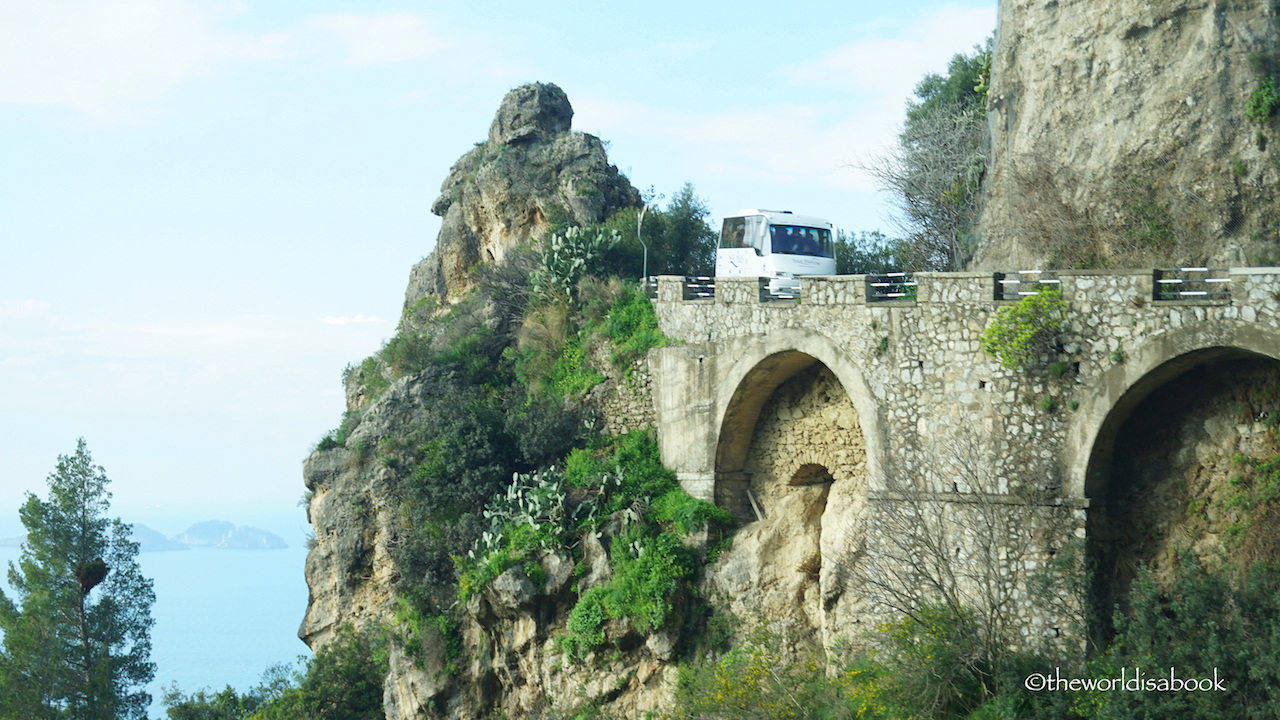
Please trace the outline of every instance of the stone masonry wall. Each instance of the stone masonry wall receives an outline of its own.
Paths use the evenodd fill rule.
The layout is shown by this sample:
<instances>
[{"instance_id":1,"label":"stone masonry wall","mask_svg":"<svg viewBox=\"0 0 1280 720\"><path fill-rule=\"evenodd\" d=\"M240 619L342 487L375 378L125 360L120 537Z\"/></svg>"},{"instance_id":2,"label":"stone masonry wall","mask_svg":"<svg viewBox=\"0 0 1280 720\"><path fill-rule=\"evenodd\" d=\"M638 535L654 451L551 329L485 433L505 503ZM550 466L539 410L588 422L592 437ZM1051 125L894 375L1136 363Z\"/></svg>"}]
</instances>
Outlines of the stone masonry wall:
<instances>
[{"instance_id":1,"label":"stone masonry wall","mask_svg":"<svg viewBox=\"0 0 1280 720\"><path fill-rule=\"evenodd\" d=\"M745 466L729 451L749 427L774 427L777 411L760 397L784 391L786 378L824 365L851 399L865 458L866 508L823 514L823 635L828 638L876 615L874 597L841 599L850 577L827 572L834 561L891 562L905 532L892 523L904 505L924 508L944 526L955 557L975 577L999 578L996 586L1019 589L1020 601L1011 613L1027 638L1058 637L1079 618L1079 599L1070 598L1058 607L1031 599L1024 593L1029 576L1042 572L1064 551L1084 544L1091 483L1104 482L1108 435L1137 401L1186 367L1230 351L1280 359L1280 269L1231 269L1228 299L1154 300L1152 271L1062 272L1057 275L1069 310L1062 373L1005 369L981 350L981 336L994 313L1010 303L996 300L994 276L987 273L919 274L916 298L866 303L863 276L804 278L800 300L762 302L756 279L719 279L712 299L685 300L681 278L660 279L656 307L662 331L684 345L651 351L650 362L662 458L691 493L731 506L732 490L780 459L762 460L754 448ZM825 540L826 529L843 523L850 528L838 546ZM750 537L752 522L739 534Z\"/></svg>"},{"instance_id":2,"label":"stone masonry wall","mask_svg":"<svg viewBox=\"0 0 1280 720\"><path fill-rule=\"evenodd\" d=\"M1011 480L1066 496L1083 497L1079 433L1101 421L1080 411L1108 412L1112 407L1092 408L1184 349L1249 339L1262 354L1280 355L1273 342L1280 325L1280 270L1266 267L1231 270L1231 300L1153 301L1151 271L1060 272L1062 295L1069 305L1067 348L1074 366L1064 378L1003 368L981 350L981 336L994 312L1011 303L995 301L990 273L919 273L917 300L865 303L862 276L805 278L800 301L760 302L756 280L720 279L714 299L683 300L680 278L662 278L656 307L662 331L685 346L656 351L669 358L696 358L702 389L683 384L663 388L662 366L655 369L655 394L662 426L662 396L667 392L682 397L673 407L694 407L704 400L723 412L727 398L714 397L719 375L780 333L815 339L839 350L840 358L817 357L829 366L838 361L854 367L866 385L864 402L874 407L883 435L867 443L882 443L885 453L879 467L871 467L873 487L882 487L889 474L924 478L934 487L949 487L953 480L939 476L932 461L940 438L959 428L978 432L1003 493ZM709 457L694 468L680 448L664 445L664 459L687 476L716 471ZM1040 409L1045 397L1054 397L1054 411Z\"/></svg>"}]
</instances>

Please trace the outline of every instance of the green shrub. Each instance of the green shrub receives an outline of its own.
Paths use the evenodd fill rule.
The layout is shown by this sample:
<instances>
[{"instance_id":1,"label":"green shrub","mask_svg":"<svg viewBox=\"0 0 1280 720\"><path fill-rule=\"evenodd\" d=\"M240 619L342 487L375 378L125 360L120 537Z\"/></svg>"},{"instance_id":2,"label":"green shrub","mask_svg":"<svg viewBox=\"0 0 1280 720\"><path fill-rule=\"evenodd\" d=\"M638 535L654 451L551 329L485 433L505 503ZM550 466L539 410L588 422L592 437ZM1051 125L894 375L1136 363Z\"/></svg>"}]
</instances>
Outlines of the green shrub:
<instances>
[{"instance_id":1,"label":"green shrub","mask_svg":"<svg viewBox=\"0 0 1280 720\"><path fill-rule=\"evenodd\" d=\"M649 349L668 345L670 341L659 329L656 314L646 295L637 287L629 286L609 310L601 330L604 335L612 340L616 347L612 360L619 369L626 368L637 359L643 357Z\"/></svg>"},{"instance_id":2,"label":"green shrub","mask_svg":"<svg viewBox=\"0 0 1280 720\"><path fill-rule=\"evenodd\" d=\"M671 523L681 534L690 534L711 527L728 527L732 525L733 518L730 512L711 503L694 498L681 489L675 489L663 494L654 501L651 508L651 516L654 521L661 523Z\"/></svg>"},{"instance_id":3,"label":"green shrub","mask_svg":"<svg viewBox=\"0 0 1280 720\"><path fill-rule=\"evenodd\" d=\"M855 681L865 681L865 677L855 672L830 672L827 660L819 648L806 645L800 658L789 658L783 650L793 639L766 625L756 628L735 647L714 660L704 660L680 666L673 717L682 720L713 718L724 720L803 720L825 718L889 718L885 707L873 697L851 692Z\"/></svg>"},{"instance_id":4,"label":"green shrub","mask_svg":"<svg viewBox=\"0 0 1280 720\"><path fill-rule=\"evenodd\" d=\"M489 327L480 326L459 337L451 343L441 352L430 359L433 365L448 367L460 372L467 382L473 385L496 390L506 386L512 379L512 366L501 357L501 350L497 349L493 331ZM414 368L415 372L423 368Z\"/></svg>"},{"instance_id":5,"label":"green shrub","mask_svg":"<svg viewBox=\"0 0 1280 720\"><path fill-rule=\"evenodd\" d=\"M690 596L690 581L700 562L696 552L685 544L682 536L705 529L723 533L733 524L729 512L693 498L678 487L673 474L659 463L657 446L649 432L638 431L610 439L591 448L574 449L566 459L566 484L595 493L593 509L577 513L580 531L594 531L599 520L614 514L629 523L624 532L613 538L609 553L614 576L608 583L587 590L571 613L570 624L561 642L571 658L579 658L604 641L603 622L627 617L638 632L645 633L671 624L682 599Z\"/></svg>"},{"instance_id":6,"label":"green shrub","mask_svg":"<svg viewBox=\"0 0 1280 720\"><path fill-rule=\"evenodd\" d=\"M349 410L344 412L342 421L338 428L327 433L319 442L316 447L317 450L327 450L345 445L350 434L359 424L361 417L361 412L357 410Z\"/></svg>"},{"instance_id":7,"label":"green shrub","mask_svg":"<svg viewBox=\"0 0 1280 720\"><path fill-rule=\"evenodd\" d=\"M628 617L638 632L645 634L665 626L673 610L673 601L681 580L691 575L695 564L693 552L684 545L680 536L670 532L653 533L646 528L636 527L613 540L610 554L615 576L605 587L607 591L603 598L605 608L610 617L619 618Z\"/></svg>"},{"instance_id":8,"label":"green shrub","mask_svg":"<svg viewBox=\"0 0 1280 720\"><path fill-rule=\"evenodd\" d=\"M636 499L652 500L679 488L673 473L661 465L657 444L649 431L640 430L614 437L594 448L575 449L566 457L566 480L572 486L597 489L604 480L611 479L619 486L607 494L601 501L600 516L608 515L629 505Z\"/></svg>"},{"instance_id":9,"label":"green shrub","mask_svg":"<svg viewBox=\"0 0 1280 720\"><path fill-rule=\"evenodd\" d=\"M1276 77L1265 77L1259 81L1259 86L1252 92L1246 105L1244 113L1247 118L1260 123L1266 123L1280 106L1280 90L1277 86Z\"/></svg>"},{"instance_id":10,"label":"green shrub","mask_svg":"<svg viewBox=\"0 0 1280 720\"><path fill-rule=\"evenodd\" d=\"M519 450L522 443L509 432L502 398L454 378L442 377L430 386L432 393L417 426L407 429L400 443L406 450L401 454L399 480L392 486L402 525L408 530L391 550L400 571L398 592L418 603L423 612L435 612L453 602L455 578L453 556L464 556L489 523L480 514L491 497L508 486L513 472L528 470L527 460Z\"/></svg>"},{"instance_id":11,"label":"green shrub","mask_svg":"<svg viewBox=\"0 0 1280 720\"><path fill-rule=\"evenodd\" d=\"M1280 712L1280 657L1274 650L1280 646L1280 570L1259 564L1243 572L1209 569L1188 554L1178 559L1175 578L1164 586L1143 568L1129 591L1129 611L1116 616L1117 636L1107 652L1090 663L1087 677L1116 677L1126 667L1130 677L1139 666L1148 678L1157 678L1172 669L1182 678L1212 677L1215 672L1226 682L1227 692L1139 692L1081 693L1075 705L1085 717L1107 720L1126 718L1247 718L1276 717Z\"/></svg>"},{"instance_id":12,"label":"green shrub","mask_svg":"<svg viewBox=\"0 0 1280 720\"><path fill-rule=\"evenodd\" d=\"M665 627L672 618L678 600L696 566L696 557L676 533L656 531L653 527L638 523L612 541L610 555L614 575L607 583L591 588L584 593L571 612L562 646L571 658L580 659L591 649L605 642L603 627L605 620L627 618L638 633L645 634Z\"/></svg>"},{"instance_id":13,"label":"green shrub","mask_svg":"<svg viewBox=\"0 0 1280 720\"><path fill-rule=\"evenodd\" d=\"M1226 539L1236 543L1241 542L1256 520L1270 513L1280 501L1280 451L1263 457L1254 457L1238 453L1233 458L1233 463L1242 469L1242 473L1231 478L1228 482L1235 491L1227 500L1227 506L1244 510L1244 516L1226 528Z\"/></svg>"},{"instance_id":14,"label":"green shrub","mask_svg":"<svg viewBox=\"0 0 1280 720\"><path fill-rule=\"evenodd\" d=\"M566 344L551 368L546 384L560 396L569 397L583 394L599 383L605 380L604 376L590 367L586 356L585 337L583 333L579 333Z\"/></svg>"},{"instance_id":15,"label":"green shrub","mask_svg":"<svg viewBox=\"0 0 1280 720\"><path fill-rule=\"evenodd\" d=\"M606 586L597 586L586 590L570 612L565 635L562 639L562 646L571 659L582 659L590 649L605 643L603 627L606 617L603 598L609 592Z\"/></svg>"},{"instance_id":16,"label":"green shrub","mask_svg":"<svg viewBox=\"0 0 1280 720\"><path fill-rule=\"evenodd\" d=\"M431 338L425 333L414 333L399 333L387 340L377 354L378 358L388 367L394 377L402 377L422 370L433 358L431 346Z\"/></svg>"},{"instance_id":17,"label":"green shrub","mask_svg":"<svg viewBox=\"0 0 1280 720\"><path fill-rule=\"evenodd\" d=\"M1010 369L1027 368L1035 365L1041 357L1054 351L1066 326L1067 306L1058 290L1047 290L1025 298L1010 306L1001 308L990 322L982 337L982 346L987 355L997 359L1002 366Z\"/></svg>"}]
</instances>

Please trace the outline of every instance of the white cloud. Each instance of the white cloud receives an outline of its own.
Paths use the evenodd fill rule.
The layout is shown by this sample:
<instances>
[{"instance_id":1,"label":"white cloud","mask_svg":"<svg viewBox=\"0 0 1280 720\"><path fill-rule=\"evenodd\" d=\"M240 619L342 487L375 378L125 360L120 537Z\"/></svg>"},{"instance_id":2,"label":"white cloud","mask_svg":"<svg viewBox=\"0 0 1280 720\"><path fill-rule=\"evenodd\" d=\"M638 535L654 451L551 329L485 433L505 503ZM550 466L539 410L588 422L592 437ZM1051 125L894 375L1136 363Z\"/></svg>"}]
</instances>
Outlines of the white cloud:
<instances>
[{"instance_id":1,"label":"white cloud","mask_svg":"<svg viewBox=\"0 0 1280 720\"><path fill-rule=\"evenodd\" d=\"M159 413L219 412L233 415L251 413L296 413L325 407L337 390L336 369L376 349L386 328L364 315L354 315L349 323L327 324L310 319L267 316L227 317L172 317L129 323L98 321L45 312L34 318L0 320L0 394L7 406L71 412L104 407L128 408L130 412Z\"/></svg>"},{"instance_id":2,"label":"white cloud","mask_svg":"<svg viewBox=\"0 0 1280 720\"><path fill-rule=\"evenodd\" d=\"M881 96L889 96L905 100L923 75L929 72L944 72L951 57L957 53L966 52L993 32L996 22L996 6L968 9L948 5L912 25L896 37L871 37L848 43L813 60L787 68L784 73L794 82L848 89L865 90Z\"/></svg>"},{"instance_id":3,"label":"white cloud","mask_svg":"<svg viewBox=\"0 0 1280 720\"><path fill-rule=\"evenodd\" d=\"M418 59L437 52L447 47L447 43L432 30L423 16L407 13L366 14L346 13L333 13L310 17L310 24L337 37L344 46L347 64L366 65L397 63Z\"/></svg>"},{"instance_id":4,"label":"white cloud","mask_svg":"<svg viewBox=\"0 0 1280 720\"><path fill-rule=\"evenodd\" d=\"M661 136L660 144L677 150L683 167L696 168L699 177L717 176L787 184L806 183L839 188L870 189L863 176L848 166L870 142L876 143L892 137L900 108L894 113L855 113L831 104L775 104L744 111L694 115L637 105L618 104L587 98L574 102L584 127L600 127L602 136L634 135Z\"/></svg>"},{"instance_id":5,"label":"white cloud","mask_svg":"<svg viewBox=\"0 0 1280 720\"><path fill-rule=\"evenodd\" d=\"M620 134L662 135L665 143L678 147L686 165L702 174L792 184L798 183L868 192L875 190L869 178L853 166L879 155L894 142L903 117L904 103L925 72L944 72L951 56L981 42L995 28L995 6L966 10L950 4L891 37L872 37L846 44L811 60L782 69L782 75L792 87L818 88L818 92L791 92L791 96L818 100L768 103L747 109L716 113L692 114L640 104L621 104L594 98L576 98L577 123L610 138Z\"/></svg>"},{"instance_id":6,"label":"white cloud","mask_svg":"<svg viewBox=\"0 0 1280 720\"><path fill-rule=\"evenodd\" d=\"M48 303L35 300L13 300L0 302L0 320L27 320L48 314L50 310Z\"/></svg>"},{"instance_id":7,"label":"white cloud","mask_svg":"<svg viewBox=\"0 0 1280 720\"><path fill-rule=\"evenodd\" d=\"M70 107L96 121L126 120L134 103L159 97L184 80L207 72L217 63L234 60L259 60L280 55L282 38L278 36L255 36L221 33L212 29L213 15L193 0L0 0L0 103Z\"/></svg>"}]
</instances>

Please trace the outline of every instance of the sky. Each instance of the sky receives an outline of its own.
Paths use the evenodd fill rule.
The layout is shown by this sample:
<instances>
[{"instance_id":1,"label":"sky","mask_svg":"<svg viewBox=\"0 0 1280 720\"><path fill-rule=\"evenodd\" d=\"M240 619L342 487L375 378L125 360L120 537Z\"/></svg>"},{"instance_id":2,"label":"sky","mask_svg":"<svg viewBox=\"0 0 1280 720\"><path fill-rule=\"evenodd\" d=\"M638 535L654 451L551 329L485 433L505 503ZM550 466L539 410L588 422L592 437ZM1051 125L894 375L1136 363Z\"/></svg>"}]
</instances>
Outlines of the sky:
<instances>
[{"instance_id":1,"label":"sky","mask_svg":"<svg viewBox=\"0 0 1280 720\"><path fill-rule=\"evenodd\" d=\"M411 266L431 251L440 222L429 210L452 163L486 134L503 94L526 81L556 82L575 108L574 128L603 138L613 161L637 187L669 196L688 180L712 210L711 223L743 207L769 207L829 218L843 229L893 232L888 201L857 167L891 146L912 89L925 72L943 72L952 54L969 51L995 30L995 2L803 2L784 11L777 2L645 3L362 0L0 0L0 536L21 532L16 512L27 492L42 494L58 455L72 453L80 436L111 478L115 514L174 533L162 520L239 519L266 512L300 512L303 459L344 410L340 371L372 353L394 332Z\"/></svg>"}]
</instances>

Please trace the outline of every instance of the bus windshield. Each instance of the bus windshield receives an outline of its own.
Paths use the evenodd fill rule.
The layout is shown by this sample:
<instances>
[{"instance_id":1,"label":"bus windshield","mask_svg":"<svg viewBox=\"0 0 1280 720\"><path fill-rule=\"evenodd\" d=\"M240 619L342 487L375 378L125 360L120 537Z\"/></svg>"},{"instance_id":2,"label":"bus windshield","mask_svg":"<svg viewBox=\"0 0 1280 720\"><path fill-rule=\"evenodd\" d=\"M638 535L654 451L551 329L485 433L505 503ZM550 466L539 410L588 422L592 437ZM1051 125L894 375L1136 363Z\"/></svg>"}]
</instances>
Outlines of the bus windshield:
<instances>
[{"instance_id":1,"label":"bus windshield","mask_svg":"<svg viewBox=\"0 0 1280 720\"><path fill-rule=\"evenodd\" d=\"M834 257L834 249L830 230L826 229L789 225L770 224L769 230L771 241L771 252L776 253L813 256L828 258Z\"/></svg>"}]
</instances>

